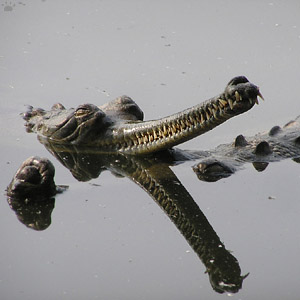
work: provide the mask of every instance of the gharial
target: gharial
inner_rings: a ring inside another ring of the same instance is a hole
[[[257,86],[249,82],[245,76],[239,76],[232,79],[227,85],[223,93],[191,108],[164,118],[148,121],[143,121],[143,112],[131,98],[123,96],[100,107],[90,104],[81,105],[74,109],[66,109],[60,104],[55,104],[50,111],[30,107],[29,111],[24,114],[28,131],[32,131],[54,142],[61,144],[69,144],[97,148],[98,152],[109,153],[140,154],[147,154],[171,148],[206,132],[214,128],[232,117],[236,116],[249,110],[258,102],[257,97],[263,98]]]
[[[242,276],[238,261],[226,249],[197,205],[169,167],[182,161],[198,159],[198,164],[193,168],[201,180],[213,181],[229,176],[247,162],[252,162],[257,169],[263,170],[268,162],[290,157],[297,161],[300,156],[300,138],[298,134],[300,126],[298,120],[289,123],[281,129],[276,125],[268,134],[258,135],[247,140],[242,136],[238,136],[234,143],[222,145],[211,151],[184,151],[173,147],[208,131],[229,119],[250,109],[258,102],[257,97],[263,98],[257,86],[251,83],[242,75],[232,79],[221,94],[191,108],[165,118],[143,122],[143,111],[126,95],[100,107],[90,104],[84,104],[75,109],[66,109],[60,104],[54,105],[50,111],[31,108],[23,115],[28,130],[38,133],[40,142],[64,165],[69,169],[78,180],[87,180],[97,177],[104,170],[109,170],[114,174],[130,178],[144,189],[163,209],[199,256],[206,268],[213,288],[219,293],[238,291],[247,275]],[[7,190],[9,204],[16,212],[19,219],[28,226],[40,230],[48,227],[51,222],[51,213],[55,204],[46,202],[43,196],[41,201],[47,204],[44,215],[46,220],[36,218],[37,213],[29,213],[28,204],[31,200],[29,193],[51,197],[65,189],[65,187],[56,186],[53,180],[54,172],[53,165],[45,158],[31,157],[22,164]],[[37,210],[41,208],[39,199]],[[24,207],[22,199],[26,199]]]
[[[127,176],[144,188],[163,209],[182,233],[203,262],[205,266],[213,288],[220,293],[227,292],[237,292],[242,286],[243,281],[248,275],[241,275],[241,270],[235,257],[228,252],[197,205],[166,163],[163,152],[172,160],[172,151],[164,151],[206,132],[229,119],[250,109],[258,102],[257,97],[262,97],[257,86],[253,85],[245,77],[241,76],[232,79],[221,94],[203,103],[168,117],[157,120],[143,122],[143,111],[128,97],[124,96],[100,107],[90,104],[84,104],[75,109],[66,109],[60,104],[54,105],[50,111],[30,108],[28,112],[24,114],[27,129],[38,133],[42,142],[49,145],[49,151],[58,157],[62,154],[62,161],[66,164],[70,163],[72,172],[77,178],[100,172],[105,168],[110,169],[116,174]],[[36,182],[42,188],[38,191],[50,196],[60,191],[53,182],[54,168],[46,158],[31,157],[22,164],[7,190],[9,204],[16,212],[18,218],[28,226],[39,230],[48,227],[51,222],[52,202],[47,206],[49,213],[44,213],[46,221],[36,218],[36,214],[25,214],[28,210],[27,205],[23,205],[22,187],[24,187],[26,202],[33,202],[26,192],[32,188],[34,194],[37,190]],[[84,151],[89,147],[97,152],[95,163],[86,164],[90,155],[85,156]],[[40,183],[49,182],[49,188]],[[44,166],[49,167],[49,172],[45,172]],[[69,160],[68,151],[73,152]],[[146,154],[155,154],[158,152],[162,153],[152,156]],[[62,146],[62,152],[56,146]],[[86,159],[81,159],[83,154]],[[77,158],[74,162],[71,158]]]
[[[181,150],[173,147],[204,133],[216,127],[231,118],[247,111],[258,103],[258,97],[263,98],[257,86],[249,82],[245,76],[237,76],[228,83],[223,93],[195,106],[173,115],[156,120],[143,121],[143,112],[131,98],[123,96],[99,107],[92,104],[84,104],[74,109],[66,109],[60,104],[55,104],[50,111],[32,107],[22,116],[26,121],[25,125],[28,131],[38,133],[40,141],[64,146],[68,145],[83,149],[91,149],[102,154],[147,155],[167,150],[173,155],[175,162],[197,159],[198,163],[193,168],[200,180],[213,181],[229,176],[241,167],[245,162],[251,162],[257,170],[263,170],[270,161],[274,161],[289,157],[296,160],[300,157],[299,126],[299,119],[289,123],[281,130],[277,125],[266,135],[257,135],[248,141],[241,135],[237,137],[233,144],[221,145],[211,151],[201,151]]]

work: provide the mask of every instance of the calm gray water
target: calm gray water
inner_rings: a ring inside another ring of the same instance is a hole
[[[54,102],[61,102],[67,107],[73,107],[85,102],[101,104],[123,94],[131,96],[145,112],[146,119],[161,117],[182,110],[219,93],[233,76],[244,75],[260,87],[266,101],[249,112],[232,120],[213,131],[180,146],[184,149],[208,149],[230,141],[239,134],[251,135],[268,129],[274,125],[281,125],[300,114],[299,87],[300,69],[300,1],[49,1],[0,1],[0,147],[1,159],[0,186],[1,193],[0,210],[1,253],[0,258],[0,299],[221,299],[229,296],[233,299],[299,299],[300,253],[299,188],[300,180],[299,165],[289,160],[272,164],[263,172],[257,173],[251,165],[231,177],[214,183],[206,183],[198,180],[190,167],[194,163],[186,163],[171,168],[198,205],[222,241],[237,259],[243,274],[251,273],[244,281],[242,289],[236,294],[219,294],[212,289],[205,267],[172,222],[146,192],[127,178],[119,178],[106,171],[88,182],[78,182],[37,140],[35,135],[26,133],[19,115],[29,104],[49,109]],[[47,156],[56,167],[56,183],[69,185],[69,190],[56,198],[51,225],[44,231],[32,230],[20,222],[6,201],[5,189],[20,164],[31,155]]]

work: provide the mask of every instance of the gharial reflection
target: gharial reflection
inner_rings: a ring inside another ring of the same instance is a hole
[[[168,151],[146,156],[129,156],[118,154],[113,155],[94,153],[90,150],[79,149],[73,146],[65,146],[54,144],[45,139],[39,139],[44,145],[65,167],[69,169],[74,177],[80,181],[88,181],[99,176],[105,169],[120,177],[127,177],[144,189],[162,209],[178,229],[199,257],[206,269],[211,285],[216,292],[221,293],[227,292],[234,293],[241,289],[243,281],[247,275],[241,275],[241,269],[237,260],[225,247],[205,216],[191,196],[170,168],[180,162],[181,154],[180,150]],[[21,172],[24,166],[28,170],[28,160],[20,168],[8,188],[8,201],[20,221],[31,228],[37,230],[45,230],[51,223],[51,214],[54,208],[54,195],[67,187],[57,186],[49,192],[49,197],[45,197],[46,193],[35,192],[33,198],[27,193],[22,195],[19,189],[14,187],[25,183],[16,175]],[[34,157],[29,159],[29,166],[43,164],[41,170],[45,171],[47,164],[44,159]],[[39,182],[43,176],[37,175],[35,171],[28,171],[32,174],[30,184],[33,185]],[[54,172],[48,172],[53,179]]]
[[[193,168],[199,179],[204,181],[213,182],[230,176],[242,168],[245,163],[252,163],[255,169],[260,172],[265,170],[270,162],[278,161],[285,158],[292,158],[295,162],[300,163],[300,143],[299,130],[300,126],[299,117],[282,127],[275,126],[267,134],[260,134],[246,140],[241,134],[233,143],[221,145],[211,151],[195,151],[172,149],[143,156],[134,156],[122,154],[104,154],[92,148],[77,148],[71,145],[62,145],[56,144],[47,139],[39,137],[40,141],[73,175],[78,181],[87,181],[98,177],[102,171],[107,170],[120,177],[127,177],[144,189],[164,211],[176,226],[205,265],[213,289],[219,293],[228,292],[232,293],[239,291],[246,276],[242,276],[238,262],[234,256],[226,250],[224,246],[201,210],[173,172],[169,167],[188,160],[197,160],[197,164]],[[54,185],[54,168],[50,160],[33,157],[25,161],[15,175],[7,190],[8,202],[10,206],[16,213],[18,219],[27,226],[36,230],[44,230],[51,225],[51,214],[54,208],[55,195],[64,191],[68,187]]]

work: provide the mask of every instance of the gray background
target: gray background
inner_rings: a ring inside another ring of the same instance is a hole
[[[119,179],[106,172],[97,179],[84,183],[77,182],[38,142],[35,135],[26,133],[19,113],[26,110],[25,104],[47,108],[56,102],[61,102],[67,107],[73,107],[85,102],[101,104],[123,94],[131,96],[145,112],[146,120],[165,116],[191,106],[219,93],[234,75],[244,75],[260,87],[266,101],[249,112],[232,120],[211,132],[180,146],[184,149],[208,149],[230,141],[238,134],[252,135],[276,125],[281,125],[300,114],[299,89],[300,67],[300,1],[33,1],[4,1],[0,3],[0,139],[1,166],[0,179],[1,200],[0,205],[0,294],[2,299],[181,299],[219,299],[223,297],[212,290],[204,266],[168,218],[147,194],[127,179]],[[300,251],[299,213],[299,165],[289,160],[269,165],[266,171],[258,173],[251,166],[231,177],[213,184],[200,182],[193,173],[188,163],[172,168],[203,211],[221,239],[239,261],[243,273],[251,272],[240,292],[230,298],[235,299],[299,299]],[[51,225],[46,231],[38,232],[29,229],[19,222],[6,202],[5,189],[21,162],[31,155],[47,156],[56,166],[56,183],[70,185],[69,191],[57,197]]]

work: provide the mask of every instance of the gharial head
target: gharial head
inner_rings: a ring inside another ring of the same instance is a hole
[[[76,141],[89,137],[91,137],[99,131],[99,129],[104,128],[109,125],[109,119],[106,118],[106,114],[96,106],[92,104],[84,104],[79,106],[75,109],[66,110],[60,103],[53,105],[49,112],[39,108],[35,109],[29,106],[29,110],[22,116],[26,121],[25,125],[28,132],[35,131],[41,135],[50,138],[54,141],[62,141],[71,142],[76,139]]]
[[[115,122],[128,122],[143,121],[143,112],[132,99],[126,96],[122,96],[100,107],[92,104],[84,104],[80,105],[75,109],[71,109],[67,110],[62,104],[58,103],[53,105],[50,111],[46,111],[42,109],[30,107],[27,112],[22,115],[26,122],[25,126],[29,132],[35,131],[45,137],[49,138],[53,141],[73,143],[72,142],[85,144],[85,142],[91,142],[94,138],[98,138],[105,134],[107,129]]]

